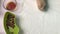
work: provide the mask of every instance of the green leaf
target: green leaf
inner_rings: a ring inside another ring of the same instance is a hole
[[[6,34],[18,34],[19,33],[19,29],[17,25],[16,24],[16,20],[15,19],[17,18],[14,18],[14,22],[15,24],[14,23],[15,27],[14,28],[10,27],[9,26],[9,30],[6,25],[6,21],[8,20],[7,17],[8,15],[12,15],[15,16],[15,15],[9,12],[6,12],[4,18],[4,26],[6,33]],[[12,32],[13,32],[14,33],[12,33]]]

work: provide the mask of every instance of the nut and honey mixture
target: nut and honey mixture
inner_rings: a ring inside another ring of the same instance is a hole
[[[10,27],[14,28],[15,26],[14,20],[15,16],[9,14],[7,17],[6,24],[6,25],[9,30],[9,26]]]

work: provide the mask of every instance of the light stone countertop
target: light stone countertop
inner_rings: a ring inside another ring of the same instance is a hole
[[[40,11],[37,7],[36,0],[23,0],[24,2],[23,11],[22,9],[20,13],[19,11],[21,10],[19,10],[15,12],[12,12],[17,15],[18,18],[20,18],[21,22],[18,23],[20,24],[22,31],[23,29],[23,34],[60,34],[60,0],[47,0],[48,2],[49,7],[47,11],[47,12]],[[1,32],[5,33],[4,29],[3,26],[4,28],[3,23],[3,17],[6,11],[6,10],[2,8],[3,9],[0,8],[2,12],[3,10],[5,11],[1,13],[0,11],[1,14],[0,15],[1,16],[0,19],[0,32],[3,33]],[[17,0],[19,4],[19,2],[21,0]],[[2,7],[2,6],[1,5],[1,7]]]

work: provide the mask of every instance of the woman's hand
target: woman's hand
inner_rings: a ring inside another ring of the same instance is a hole
[[[37,0],[37,4],[39,9],[42,10],[44,10],[44,8],[46,5],[44,0]]]

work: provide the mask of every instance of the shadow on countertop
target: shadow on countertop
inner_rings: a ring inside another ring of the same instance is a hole
[[[44,9],[45,9],[45,12],[47,12],[49,8],[48,0],[45,0],[46,5]]]
[[[0,34],[6,34],[4,32],[0,32]]]
[[[2,0],[0,0],[0,6],[1,8],[1,4]]]
[[[1,18],[4,12],[3,8],[2,10],[3,4],[3,0],[0,0],[0,16]]]
[[[0,13],[1,11],[1,4],[2,0],[0,0]]]
[[[19,34],[24,34],[24,33],[21,27],[21,18],[18,16],[16,16],[16,23],[19,28]]]

